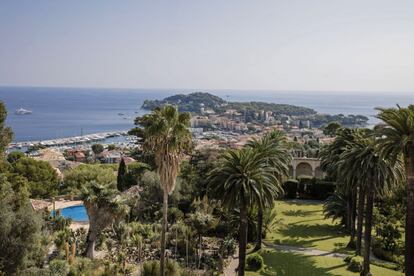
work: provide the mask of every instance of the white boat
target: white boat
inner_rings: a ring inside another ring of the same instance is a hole
[[[31,110],[27,110],[23,108],[20,108],[16,110],[15,113],[17,115],[27,115],[32,114],[32,111]]]

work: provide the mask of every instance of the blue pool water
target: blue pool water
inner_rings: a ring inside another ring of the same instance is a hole
[[[85,207],[82,205],[78,205],[76,206],[68,207],[61,209],[60,208],[60,213],[63,217],[67,218],[71,218],[74,221],[87,221],[89,220],[88,217]]]

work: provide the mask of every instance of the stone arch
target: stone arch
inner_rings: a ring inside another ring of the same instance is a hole
[[[313,177],[313,170],[312,165],[306,162],[301,162],[297,164],[296,169],[296,175],[297,177],[306,176]]]

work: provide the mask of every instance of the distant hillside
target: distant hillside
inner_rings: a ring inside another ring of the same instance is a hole
[[[293,116],[303,116],[316,114],[316,111],[312,109],[303,107],[285,104],[280,104],[260,102],[227,102],[221,98],[209,93],[197,92],[186,95],[180,94],[168,97],[162,100],[146,100],[142,106],[143,109],[151,110],[166,104],[177,105],[180,112],[189,112],[198,114],[201,112],[201,108],[207,109],[211,109],[219,113],[224,111],[227,109],[234,109],[241,112],[246,110],[255,112],[264,111],[270,111],[279,114],[283,114]]]
[[[157,107],[162,106],[166,104],[174,105],[178,106],[180,112],[185,112],[200,113],[201,108],[217,110],[224,105],[226,105],[226,101],[217,96],[207,93],[200,92],[196,92],[187,95],[181,94],[174,95],[163,99],[164,100],[145,100],[142,106],[143,109],[151,110]]]

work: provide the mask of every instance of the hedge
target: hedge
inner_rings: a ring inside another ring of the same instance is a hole
[[[335,182],[326,181],[314,178],[306,177],[302,177],[298,180],[290,179],[283,184],[283,188],[285,193],[285,197],[291,199],[301,198],[302,199],[307,199],[324,200],[334,193],[336,186]]]
[[[283,188],[285,195],[286,198],[295,199],[297,198],[298,183],[300,183],[297,180],[293,179],[289,179],[283,184]]]

